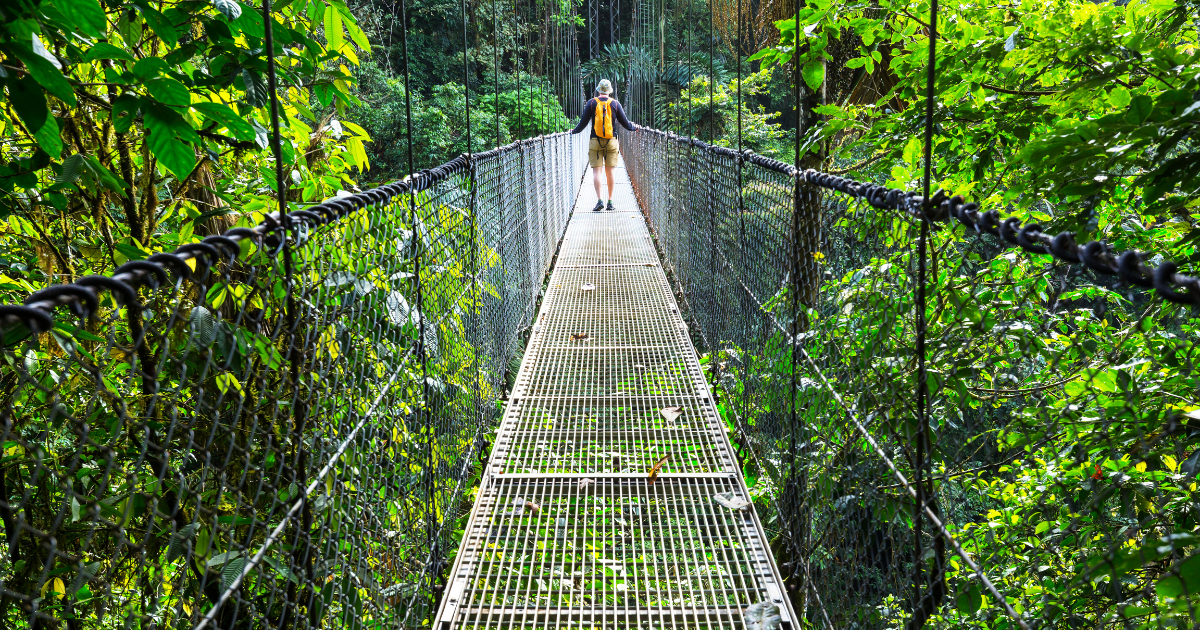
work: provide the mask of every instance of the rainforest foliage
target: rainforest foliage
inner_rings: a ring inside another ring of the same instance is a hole
[[[501,263],[468,215],[468,189],[456,180],[398,203],[374,207],[323,231],[318,240],[299,233],[286,266],[275,244],[243,240],[236,259],[170,268],[175,277],[193,276],[171,291],[138,291],[133,309],[127,296],[103,292],[85,322],[65,315],[46,335],[8,325],[0,384],[5,442],[0,450],[2,626],[113,627],[122,623],[188,626],[213,607],[307,485],[321,478],[321,495],[298,516],[310,526],[272,548],[239,592],[251,608],[239,624],[367,623],[359,590],[372,585],[373,623],[426,624],[475,471],[468,454],[478,452],[504,376],[518,326],[494,338],[466,329],[483,301],[533,299],[488,275]],[[504,67],[473,65],[473,80],[464,86],[461,48],[441,36],[415,40],[409,93],[388,31],[380,31],[371,3],[275,2],[271,7],[284,191],[278,191],[272,150],[266,26],[259,6],[232,0],[125,3],[94,0],[29,0],[0,6],[0,77],[5,93],[0,126],[0,303],[17,304],[39,288],[100,274],[190,245],[229,229],[258,226],[283,198],[295,210],[442,162],[465,150],[469,108],[475,149],[567,128],[568,119],[540,69],[554,63],[515,53],[520,40],[513,34],[506,50],[479,52],[480,60],[506,56]],[[461,11],[410,7],[431,28],[462,36]],[[363,414],[374,417],[337,458],[334,451]],[[507,31],[536,39],[536,30],[509,10]],[[34,532],[56,532],[56,544],[47,549]],[[297,539],[323,530],[331,535],[308,544]],[[325,385],[337,379],[347,383],[335,397]],[[388,531],[386,545],[363,534]],[[355,507],[368,492],[372,502],[363,513]],[[362,518],[373,528],[349,528]]]
[[[1046,627],[1191,627],[1200,586],[1200,522],[1194,506],[1200,447],[1196,312],[1044,256],[978,243],[961,226],[932,233],[927,353],[936,497],[948,526],[1019,614]],[[932,190],[941,188],[1053,233],[1071,232],[1078,243],[1102,239],[1112,251],[1142,250],[1150,264],[1172,259],[1195,275],[1200,243],[1200,162],[1195,141],[1200,122],[1200,16],[1196,3],[1153,0],[1117,3],[1067,1],[939,6],[932,139]],[[828,454],[812,477],[815,505],[834,506],[832,515],[895,534],[904,575],[848,581],[826,606],[845,623],[901,624],[918,608],[902,585],[943,561],[949,566],[949,590],[928,610],[933,620],[951,627],[1017,627],[1003,607],[952,549],[941,550],[927,528],[920,548],[913,548],[911,500],[900,491],[882,491],[895,476],[873,455],[849,455],[855,430],[834,431],[847,406],[865,420],[911,481],[914,473],[912,410],[915,382],[915,230],[863,209],[848,216],[829,208],[829,250],[821,253],[829,301],[804,315],[819,346],[810,350],[844,398],[808,408],[814,430],[828,430],[812,446]],[[922,189],[930,6],[920,2],[843,3],[814,0],[777,25],[780,40],[750,57],[763,67],[790,73],[800,85],[801,138],[791,161],[895,188]],[[813,571],[831,578],[847,552],[832,540],[812,551]],[[738,398],[758,381],[749,373],[729,389],[756,417],[770,416],[759,400]],[[777,377],[792,372],[788,364],[738,353],[741,360]],[[875,610],[850,614],[849,600],[874,591]]]

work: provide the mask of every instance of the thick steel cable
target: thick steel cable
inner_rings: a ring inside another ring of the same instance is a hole
[[[1103,275],[1116,276],[1131,285],[1152,290],[1169,302],[1200,308],[1200,278],[1179,273],[1179,264],[1168,260],[1151,267],[1144,263],[1154,255],[1140,250],[1114,251],[1105,241],[1092,241],[1081,245],[1075,242],[1073,231],[1049,235],[1036,223],[1023,224],[1017,217],[1002,218],[998,210],[982,211],[979,205],[942,190],[935,191],[927,205],[923,194],[850,179],[813,169],[798,172],[793,165],[745,151],[745,161],[786,175],[803,176],[806,184],[862,200],[876,208],[896,211],[916,219],[938,223],[956,221],[975,233],[992,235],[1029,253],[1046,254],[1056,260],[1083,267]],[[279,251],[280,212],[271,212],[255,228],[233,228],[218,236],[206,237],[203,242],[183,245],[168,253],[158,253],[145,260],[131,261],[107,276],[90,276],[71,284],[54,285],[30,294],[21,305],[0,305],[0,321],[7,325],[25,325],[35,332],[47,332],[53,325],[53,310],[66,306],[77,316],[86,319],[94,313],[100,291],[113,292],[122,300],[134,295],[136,286],[156,288],[169,281],[169,271],[186,280],[220,260],[238,255],[240,241],[249,239]],[[468,168],[465,158],[457,158],[420,174],[411,182],[397,182],[344,198],[334,199],[283,215],[295,224],[322,225],[371,203],[420,190],[435,181]],[[711,152],[736,158],[739,152],[643,126],[641,132],[690,143]],[[198,271],[194,274],[188,261],[195,261]]]
[[[927,473],[933,458],[929,429],[926,347],[927,328],[926,313],[929,221],[920,221],[917,245],[918,264],[915,313],[915,351],[918,366],[915,408],[918,422],[916,453],[914,464],[917,496],[914,504],[913,612],[906,626],[906,630],[919,630],[945,597],[945,560],[944,539],[934,533],[934,575],[925,580],[928,591],[922,596],[922,576],[925,572],[922,517],[925,510],[936,511],[937,501],[933,494],[932,482],[926,483]],[[928,52],[925,109],[923,194],[924,200],[929,200],[931,183],[934,103],[936,92],[936,68],[938,0],[931,0],[928,34]]]
[[[307,427],[307,405],[301,401],[299,371],[301,360],[296,350],[297,320],[291,231],[294,225],[287,213],[288,202],[284,176],[280,126],[280,104],[273,34],[273,21],[270,0],[263,0],[261,7],[264,23],[264,45],[267,55],[267,72],[272,136],[271,147],[275,163],[276,194],[284,231],[282,251],[285,275],[285,309],[284,316],[289,350],[287,354],[292,403],[287,411],[295,438],[292,448],[291,462],[293,481],[299,480],[306,474],[308,466],[308,450],[299,447]],[[308,538],[311,531],[311,514],[306,496],[301,498],[301,512],[305,531],[298,531],[296,535]],[[289,582],[285,607],[285,617],[294,614],[296,582]],[[301,547],[298,539],[293,547],[293,554],[298,554]],[[294,555],[293,560],[302,560]],[[331,6],[326,10],[337,10]]]
[[[798,375],[798,364],[795,346],[790,349],[789,425],[790,480],[797,485],[796,499],[799,512],[796,516],[800,522],[799,540],[794,540],[795,526],[787,537],[804,575],[805,588],[801,598],[799,616],[804,620],[807,616],[807,603],[809,592],[813,594],[828,628],[831,624],[815,585],[812,581],[809,560],[808,538],[811,526],[808,519],[804,517],[807,487],[807,462],[801,462],[803,474],[796,471],[796,432],[804,432],[804,444],[808,444],[807,432],[803,431],[797,411]],[[794,183],[793,201],[792,240],[793,245],[790,289],[793,295],[792,330],[791,335],[794,340],[799,332],[798,327],[803,307],[800,298],[800,216],[802,194],[808,194],[797,177]],[[801,102],[800,41],[799,6],[795,18],[793,61],[793,96],[796,115],[793,166],[798,172],[800,165],[802,114],[800,107]]]
[[[409,209],[411,230],[411,247],[414,263],[413,278],[416,295],[418,336],[416,345],[417,357],[421,364],[421,399],[416,407],[416,425],[424,429],[425,417],[425,392],[428,386],[428,364],[425,343],[425,307],[423,285],[421,277],[421,228],[417,215],[417,192],[410,187],[407,201]],[[404,66],[406,149],[409,176],[405,180],[411,180],[415,166],[413,148],[411,95],[411,63],[407,39],[408,24],[407,17],[407,0],[401,0],[401,38]],[[428,444],[429,454],[424,484],[426,491],[426,538],[432,551],[435,542],[432,538],[434,531],[433,521],[435,517],[433,467],[433,430],[428,430]]]

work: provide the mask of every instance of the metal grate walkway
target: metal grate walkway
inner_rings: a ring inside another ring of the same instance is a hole
[[[744,609],[761,601],[778,604],[786,629],[792,617],[759,520],[752,509],[734,510],[717,503],[713,496],[725,493],[749,499],[693,347],[623,167],[617,168],[617,212],[591,213],[596,197],[589,177],[585,178],[507,407],[438,618],[438,628],[745,628]],[[668,457],[655,483],[648,482],[649,470],[664,456]]]

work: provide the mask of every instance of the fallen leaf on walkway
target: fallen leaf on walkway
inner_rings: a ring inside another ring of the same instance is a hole
[[[530,512],[537,513],[540,509],[540,505],[531,501],[526,501],[525,506]]]
[[[670,406],[672,407],[667,407],[660,410],[660,414],[669,422],[673,422],[681,416],[683,412],[682,406]]]
[[[588,339],[589,335],[588,333],[576,333],[571,335],[571,340],[584,340]]]
[[[590,478],[579,479],[578,485],[578,489],[581,491],[585,490],[591,485],[595,483],[595,480]]]
[[[713,499],[721,505],[732,510],[736,510],[745,511],[750,507],[750,502],[740,497],[736,496],[734,492],[728,492],[714,495]]]
[[[781,625],[781,617],[777,606],[769,602],[760,602],[747,608],[744,614],[745,626],[746,630],[778,630]]]
[[[647,369],[647,366],[642,364],[635,364],[633,367],[636,369],[643,370]]]
[[[592,283],[588,282],[590,283],[585,283],[581,286],[581,290],[584,291],[590,291],[595,290],[596,286]]]
[[[653,485],[658,475],[660,470],[669,458],[669,454],[660,458],[654,465],[650,471],[648,481],[649,485]]]

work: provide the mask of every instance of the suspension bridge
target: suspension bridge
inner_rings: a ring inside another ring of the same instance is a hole
[[[614,212],[593,212],[584,137],[553,133],[470,154],[365,192],[248,215],[245,225],[33,293],[21,304],[0,305],[4,339],[0,394],[1,593],[22,628],[589,628],[714,628],[1083,627],[1077,611],[1090,610],[1115,625],[1193,626],[1195,518],[1187,515],[1198,460],[1194,409],[1195,335],[1200,282],[1172,261],[1058,233],[939,190],[908,191],[801,167],[751,152],[728,147],[647,127],[623,136]],[[574,32],[560,19],[555,31],[570,59],[554,69],[554,91],[567,112],[579,112],[582,89]],[[632,38],[645,48],[665,7],[637,3]],[[630,73],[631,114],[650,113],[654,82]],[[929,71],[924,162],[932,163],[933,70]],[[272,130],[279,187],[285,186],[278,128]],[[275,98],[274,52],[267,18],[265,49]],[[1104,437],[1080,447],[1079,428],[1095,426]],[[598,2],[592,2],[590,49],[598,47]],[[930,16],[931,59],[936,59],[936,13]]]

